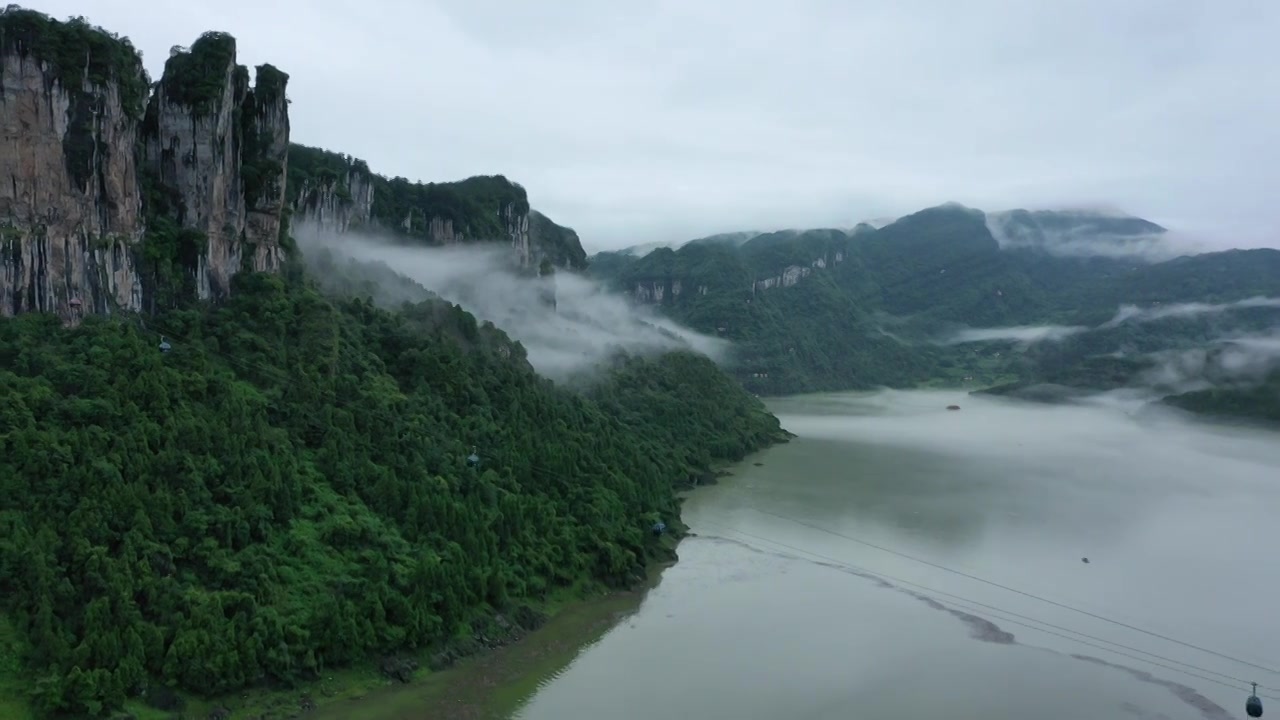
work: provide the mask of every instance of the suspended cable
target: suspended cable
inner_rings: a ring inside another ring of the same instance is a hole
[[[1003,621],[1056,636],[1129,658],[1179,672],[1238,690],[1250,683],[1242,679],[1154,653],[1060,626],[998,607],[887,574],[867,569],[823,554],[749,532],[712,522],[700,521],[699,525],[711,527],[821,559],[828,563],[862,575],[917,588],[931,594],[949,597],[960,601],[1032,622],[1067,633],[1149,656],[1163,662],[1158,662],[1119,651],[1045,629],[1007,618],[999,618]],[[1232,681],[1238,685],[1202,675],[1197,673],[1213,675]],[[1269,699],[1280,700],[1276,697],[1260,695]],[[1161,663],[1170,663],[1183,667],[1175,667]],[[1238,662],[1244,662],[1230,657],[1226,658]]]
[[[1015,588],[948,567],[814,524],[753,506],[747,506],[753,511],[797,524],[941,570],[1074,612],[1154,637],[1274,674],[1280,675],[1280,671],[1248,661],[1239,659],[1225,654],[1120,621],[1111,619],[1089,611],[1077,608]]]

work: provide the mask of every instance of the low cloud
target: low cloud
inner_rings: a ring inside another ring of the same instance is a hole
[[[1218,341],[1207,347],[1158,353],[1149,356],[1158,363],[1140,378],[1141,382],[1166,392],[1184,392],[1219,386],[1249,386],[1261,383],[1273,372],[1280,370],[1280,326],[1269,332],[1239,336]]]
[[[1131,259],[1137,262],[1152,263],[1166,261],[1177,257],[1221,250],[1221,244],[1191,233],[1168,230],[1110,207],[1092,206],[1063,208],[1031,212],[1015,211],[991,212],[986,215],[986,226],[1002,249],[1032,248],[1060,257],[1102,257],[1116,259]]]
[[[1044,341],[1055,342],[1080,333],[1090,331],[1089,327],[1073,326],[1041,325],[1043,326],[1020,326],[985,328],[972,328],[957,331],[940,344],[959,344],[976,342],[1013,341],[1027,345]]]
[[[529,361],[539,373],[559,381],[589,371],[618,349],[637,354],[658,353],[680,349],[696,351],[722,362],[729,346],[726,341],[691,331],[643,307],[635,307],[589,278],[559,270],[551,279],[519,274],[508,246],[488,243],[433,247],[407,246],[377,236],[349,233],[338,235],[304,226],[294,229],[294,236],[308,258],[326,251],[333,257],[384,265],[449,301],[460,305],[480,319],[492,322],[525,347]],[[417,298],[393,282],[377,286],[375,299],[390,305]],[[315,272],[352,274],[358,272],[342,263],[326,263],[322,268],[311,262]]]
[[[1256,308],[1280,308],[1280,298],[1258,296],[1230,303],[1213,304],[1207,303],[1183,303],[1145,308],[1133,305],[1122,305],[1111,319],[1097,327],[1049,325],[958,329],[936,343],[946,345],[979,342],[1010,341],[1019,343],[1025,346],[1041,342],[1056,342],[1085,332],[1113,329],[1125,324],[1141,324],[1176,318],[1190,318]],[[1248,343],[1258,341],[1255,337],[1235,341]]]
[[[1098,328],[1101,329],[1113,328],[1128,322],[1142,323],[1171,318],[1186,318],[1214,314],[1219,314],[1231,311],[1252,308],[1280,308],[1280,298],[1256,296],[1231,303],[1216,304],[1200,303],[1184,303],[1144,308],[1132,305],[1123,305],[1112,319]]]

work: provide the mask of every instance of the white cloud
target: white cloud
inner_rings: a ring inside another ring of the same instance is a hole
[[[1191,317],[1229,312],[1233,310],[1255,308],[1280,308],[1280,298],[1254,297],[1230,303],[1219,304],[1201,303],[1183,303],[1143,308],[1132,305],[1122,305],[1113,318],[1099,327],[1104,328],[1115,327],[1127,322],[1144,323],[1170,318]]]
[[[1007,340],[1027,344],[1045,341],[1059,341],[1069,336],[1088,331],[1088,327],[1074,326],[1014,326],[1010,327],[978,328],[956,331],[944,344],[953,344]]]
[[[590,370],[618,348],[642,354],[680,349],[692,350],[723,362],[729,349],[727,341],[693,332],[653,312],[651,308],[631,305],[623,296],[611,294],[593,279],[561,271],[552,279],[520,276],[513,272],[511,248],[500,244],[476,244],[435,247],[405,246],[357,234],[325,235],[304,224],[293,231],[304,254],[323,248],[340,257],[386,265],[447,300],[462,306],[482,321],[488,320],[525,346],[530,364],[543,375],[561,381]],[[544,303],[544,292],[554,290],[555,310]]]

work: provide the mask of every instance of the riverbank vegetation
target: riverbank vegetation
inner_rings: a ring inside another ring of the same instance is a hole
[[[0,596],[15,639],[19,683],[36,716],[104,716],[131,699],[174,710],[186,695],[217,696],[252,687],[290,687],[371,659],[389,658],[388,673],[404,672],[397,658],[480,649],[488,628],[537,625],[533,607],[565,588],[622,587],[639,580],[647,563],[670,552],[650,528],[679,514],[673,487],[704,475],[713,461],[734,459],[783,437],[776,419],[704,357],[676,353],[656,358],[620,358],[578,392],[558,387],[533,373],[518,342],[449,303],[434,299],[390,313],[363,300],[325,298],[298,272],[288,276],[238,275],[231,299],[222,307],[186,307],[142,321],[89,317],[76,329],[63,329],[52,316],[28,315],[0,322],[0,383],[11,400],[0,407]]]

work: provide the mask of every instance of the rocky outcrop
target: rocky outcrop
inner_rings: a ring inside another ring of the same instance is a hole
[[[523,209],[514,203],[504,205],[501,212],[505,224],[506,238],[510,241],[514,255],[520,267],[525,268],[531,267],[534,259],[531,247],[529,228],[529,211],[526,200]]]
[[[535,270],[545,258],[559,268],[585,269],[587,258],[575,231],[556,224],[530,208],[524,188],[502,176],[478,176],[450,183],[416,183],[403,178],[388,178],[372,173],[364,161],[334,152],[295,144],[290,149],[291,225],[300,241],[306,242],[310,233],[328,237],[361,230],[377,234],[389,234],[435,246],[482,242],[504,242],[510,245],[515,263],[526,270]]]
[[[537,210],[531,210],[528,216],[528,242],[534,255],[549,259],[554,266],[576,270],[585,270],[588,266],[587,257],[578,235],[573,229],[559,225]]]
[[[244,267],[258,271],[277,271],[282,259],[279,240],[281,213],[284,207],[289,131],[285,89],[288,76],[270,66],[258,67],[258,83],[250,89],[247,70],[235,62],[235,39],[223,33],[206,33],[190,50],[174,49],[148,108],[143,141],[145,163],[160,185],[173,195],[180,225],[203,233],[206,243],[193,269],[199,299],[217,299],[230,293],[230,279]]]
[[[679,279],[655,280],[638,281],[632,290],[632,296],[636,301],[647,304],[662,304],[669,296],[673,301],[680,296],[685,290],[683,282]],[[708,290],[707,285],[698,285],[694,291],[701,296],[707,294]]]
[[[844,261],[844,251],[834,251],[814,259],[807,265],[790,265],[773,275],[751,281],[750,290],[752,294],[770,289],[794,286],[816,270],[827,269]],[[685,281],[678,277],[663,279],[646,278],[635,280],[628,289],[631,296],[635,301],[644,304],[662,304],[666,302],[673,302],[685,292]],[[706,295],[710,291],[706,284],[692,285],[692,291],[698,295]]]
[[[145,76],[138,56],[104,59],[73,76],[40,54],[42,36],[48,32],[47,20],[35,12],[8,9],[0,17],[0,217],[0,316],[32,311],[53,312],[73,322],[83,312],[105,312],[114,307],[140,309],[143,295],[132,251],[143,233],[142,202],[134,151],[141,111],[141,97],[130,91],[146,85]],[[65,23],[62,36],[73,36],[89,30],[82,24]]]
[[[529,226],[529,214],[515,203],[506,203],[497,208],[495,214],[503,219],[503,227],[501,237],[469,236],[463,221],[456,224],[452,218],[436,215],[429,215],[424,211],[412,208],[398,227],[407,235],[424,235],[429,245],[440,246],[460,244],[471,242],[506,241],[511,245],[513,256],[521,268],[531,268],[533,256],[531,249]]]
[[[75,323],[83,314],[141,310],[155,305],[159,287],[189,287],[202,300],[226,296],[232,276],[244,268],[269,272],[279,269],[289,135],[285,74],[268,65],[257,68],[257,84],[250,88],[248,70],[235,62],[235,39],[217,32],[203,35],[190,50],[174,49],[155,93],[148,98],[148,81],[137,52],[127,41],[77,19],[62,24],[37,12],[11,7],[0,13],[0,316],[33,311],[54,312]],[[172,227],[188,231],[177,239]]]
[[[844,260],[844,252],[836,251],[829,263],[828,256],[816,258],[807,266],[795,265],[788,266],[776,275],[756,280],[752,284],[752,293],[769,289],[791,287],[810,275],[814,270],[825,269],[830,265],[838,264]]]
[[[373,219],[374,177],[363,162],[333,153],[294,144],[290,148],[290,195],[291,226],[298,232],[317,232],[327,235],[341,235],[350,231],[370,226]],[[320,164],[327,163],[337,167],[325,167]]]
[[[277,272],[284,259],[281,244],[286,201],[287,169],[290,129],[286,91],[288,75],[269,65],[261,65],[256,68],[255,86],[241,103],[243,132],[245,137],[242,174],[246,200],[247,214],[243,240],[252,251],[252,270]]]

